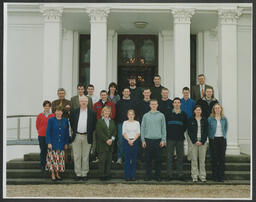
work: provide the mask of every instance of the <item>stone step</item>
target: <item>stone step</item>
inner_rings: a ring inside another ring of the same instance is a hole
[[[14,178],[43,178],[49,175],[49,173],[43,173],[38,169],[8,169],[7,172],[7,179]],[[226,171],[225,173],[226,179],[231,180],[250,180],[250,172],[248,171]],[[124,175],[124,171],[122,170],[113,170],[111,171],[113,179],[122,179]],[[74,176],[74,170],[72,169],[67,169],[63,174],[64,178],[73,178]],[[98,170],[90,170],[88,176],[94,178],[100,177],[99,176]],[[145,175],[145,171],[143,170],[137,170],[136,173],[138,179],[142,179]],[[190,170],[186,170],[185,172],[184,170],[185,177],[189,179],[191,174]],[[162,170],[162,177],[166,179],[166,170]],[[210,180],[211,175],[211,171],[207,171],[207,178],[209,178]],[[174,174],[175,176],[175,171]]]
[[[40,169],[40,162],[38,161],[23,161],[23,159],[14,159],[16,160],[12,160],[7,163],[7,169]],[[227,164],[226,162],[226,170],[229,171],[250,171],[250,163],[232,163],[228,162]],[[119,166],[121,165],[112,164],[112,169],[114,170],[118,170],[123,169],[123,165]],[[191,163],[189,162],[185,162],[184,165],[184,170],[190,170],[191,166]],[[98,163],[90,163],[90,169],[97,169],[98,167]],[[144,169],[144,164],[140,162],[138,162],[136,168],[137,166],[137,170],[142,169]],[[74,167],[73,163],[67,163],[66,166],[66,168],[73,169]],[[211,165],[208,161],[206,164],[206,169],[209,170],[211,169]],[[166,164],[164,161],[162,164],[162,169],[166,169]]]
[[[208,179],[206,183],[199,182],[197,183],[193,183],[190,178],[187,182],[175,180],[171,181],[167,181],[163,180],[160,182],[152,180],[153,181],[145,181],[141,179],[134,181],[128,181],[128,182],[122,179],[112,179],[108,181],[101,181],[98,179],[90,179],[87,181],[76,181],[73,179],[68,178],[61,180],[63,181],[58,181],[52,182],[50,178],[21,178],[9,179],[11,178],[7,179],[7,184],[10,185],[29,185],[50,184],[121,184],[136,184],[153,185],[151,184],[160,185],[190,185],[194,184],[199,185],[244,185],[250,185],[250,181],[248,180],[226,180],[223,182],[217,182],[209,180]]]
[[[239,155],[226,155],[226,162],[237,162],[241,163],[243,162],[250,163],[250,156],[245,154],[241,154]],[[38,161],[40,160],[40,156],[39,153],[28,153],[30,154],[25,154],[24,157],[24,161]],[[187,161],[186,156],[184,156],[184,162]],[[209,156],[207,156],[206,159],[206,161],[209,161]],[[164,160],[164,156],[163,154],[163,158]]]

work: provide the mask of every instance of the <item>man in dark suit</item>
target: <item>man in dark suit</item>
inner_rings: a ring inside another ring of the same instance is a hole
[[[199,74],[198,77],[198,82],[199,84],[192,87],[191,96],[191,97],[195,102],[199,100],[201,98],[205,97],[205,93],[207,88],[213,89],[213,87],[209,85],[205,84],[205,78],[204,74]]]
[[[80,83],[80,84],[77,85],[77,89],[78,95],[72,97],[71,100],[71,111],[75,109],[80,107],[79,98],[80,97],[84,95],[85,89],[84,85]],[[92,99],[91,97],[87,96],[88,98],[88,108],[91,109],[93,108]]]
[[[75,173],[76,175],[75,180],[84,180],[84,181],[88,180],[87,174],[89,171],[89,154],[91,146],[93,139],[93,132],[95,128],[96,120],[96,115],[94,111],[88,108],[88,97],[86,96],[82,96],[79,98],[80,104],[80,108],[78,108],[72,111],[70,115],[70,125],[72,129],[72,146],[74,157],[74,165]]]

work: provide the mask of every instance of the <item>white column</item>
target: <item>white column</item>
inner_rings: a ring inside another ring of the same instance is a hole
[[[105,8],[88,8],[87,11],[89,15],[90,19],[91,27],[91,46],[90,55],[91,53],[90,62],[90,83],[92,83],[95,87],[95,94],[98,95],[100,91],[107,88],[107,17],[110,11],[109,9]]]
[[[203,32],[198,32],[197,35],[197,44],[196,48],[197,56],[197,62],[196,60],[197,65],[196,69],[197,75],[202,74],[204,74],[204,39]]]
[[[110,82],[117,82],[116,77],[117,79],[117,46],[115,45],[117,40],[117,33],[113,30],[109,30],[108,33],[108,42],[107,46],[108,52],[108,58],[107,65],[108,63],[107,70],[107,84],[108,86]]]
[[[79,33],[76,31],[74,31],[73,36],[73,66],[72,70],[73,68],[72,75],[72,96],[76,95],[77,93],[77,85],[79,81]]]
[[[238,143],[238,109],[237,78],[237,21],[240,14],[240,10],[234,9],[220,9],[218,12],[219,17],[218,26],[219,48],[219,89],[220,101],[224,108],[225,116],[227,117],[229,124],[227,136],[227,154],[240,154],[240,149]]]
[[[173,28],[174,32],[174,79],[175,77],[174,86],[174,96],[181,97],[182,97],[182,90],[184,86],[190,87],[190,26],[191,22],[190,19],[194,13],[194,9],[184,9],[180,8],[178,9],[173,9],[172,12],[174,20]]]
[[[58,7],[53,7],[41,6],[40,10],[44,17],[44,53],[43,58],[44,56],[43,85],[43,99],[54,100],[57,96],[57,90],[60,86],[60,74],[61,60],[62,28],[62,15],[63,9]]]

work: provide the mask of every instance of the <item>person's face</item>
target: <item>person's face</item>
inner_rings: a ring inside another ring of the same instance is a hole
[[[58,91],[57,96],[58,94],[59,99],[63,100],[65,97],[65,92],[63,91]]]
[[[108,118],[110,115],[111,111],[109,110],[104,110],[103,115],[103,116]]]
[[[101,99],[104,101],[108,100],[107,99],[107,93],[103,92],[100,94]]]
[[[87,91],[89,95],[93,95],[94,91],[94,88],[93,87],[89,87],[88,86]]]
[[[200,76],[199,78],[198,76],[198,81],[200,85],[204,85],[205,81],[205,77],[204,76]]]
[[[182,94],[183,92],[183,97],[186,98],[190,97],[189,96],[189,91],[187,90],[183,90]]]
[[[110,88],[110,92],[115,93],[116,89],[114,86],[111,86]]]
[[[145,90],[143,91],[144,99],[150,99],[151,92],[148,88],[148,90]]]
[[[47,103],[44,107],[44,111],[49,112],[50,108],[50,105],[48,104]]]
[[[156,101],[152,101],[151,103],[150,101],[150,106],[151,110],[155,110],[153,111],[157,110],[158,106],[158,102]]]
[[[130,111],[127,116],[128,116],[129,121],[130,120],[134,120],[135,114],[134,113]]]
[[[64,113],[60,110],[56,110],[55,113],[56,117],[61,118],[63,114]]]
[[[78,86],[77,90],[79,95],[83,95],[85,90],[83,86]]]
[[[211,98],[213,94],[212,89],[208,89],[210,88],[206,89],[205,93],[207,98]]]
[[[199,107],[197,107],[194,111],[195,115],[197,116],[201,116],[202,112],[201,108]]]
[[[122,93],[125,98],[128,98],[130,95],[130,90],[128,89],[124,89]]]
[[[161,95],[163,99],[167,99],[168,97],[168,91],[166,90],[162,90]]]
[[[173,103],[174,108],[176,109],[180,109],[181,104],[180,101],[181,100],[174,100]]]
[[[155,85],[160,85],[160,77],[154,77],[153,81]]]
[[[220,114],[222,109],[221,108],[219,105],[215,105],[217,106],[214,106],[214,110],[215,114]]]
[[[86,99],[81,99],[80,102],[80,107],[82,108],[86,108],[88,104],[88,100]]]
[[[129,79],[129,82],[130,86],[135,86],[136,84],[136,79]]]

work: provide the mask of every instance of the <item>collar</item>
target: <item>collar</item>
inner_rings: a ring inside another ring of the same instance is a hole
[[[136,89],[136,86],[132,87],[131,85],[130,88],[131,89]]]
[[[123,96],[122,99],[125,100],[130,100],[130,95],[128,99],[125,99]]]
[[[50,110],[47,116],[51,115],[52,114]],[[46,117],[46,114],[43,110],[43,113]]]
[[[87,108],[84,110],[83,111],[80,107],[80,113],[83,112],[87,112]]]
[[[108,121],[106,120],[110,121],[111,120],[110,116],[108,119],[105,119],[104,115],[102,118],[102,120]]]
[[[180,109],[178,113],[177,113],[174,111],[174,107],[172,110],[173,113],[178,114],[182,113],[181,112],[181,111]]]

